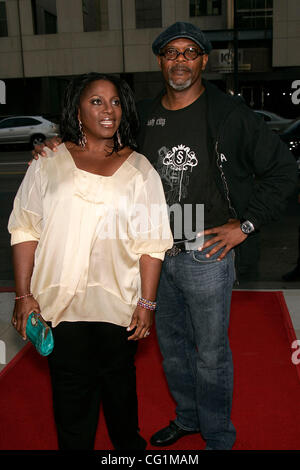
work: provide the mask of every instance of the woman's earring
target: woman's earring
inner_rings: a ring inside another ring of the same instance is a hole
[[[80,133],[79,138],[79,143],[82,148],[85,148],[87,141],[86,135],[85,134],[83,128],[82,122],[79,119],[79,129]]]

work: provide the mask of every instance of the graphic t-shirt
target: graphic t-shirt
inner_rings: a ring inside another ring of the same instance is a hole
[[[215,164],[208,150],[207,109],[207,100],[205,91],[195,102],[185,108],[173,111],[165,109],[159,102],[148,118],[145,137],[141,150],[147,157],[160,175],[165,192],[166,200],[170,210],[170,222],[175,240],[192,239],[198,231],[204,228],[210,228],[226,223],[229,217],[229,211],[227,203],[217,187],[214,178]]]

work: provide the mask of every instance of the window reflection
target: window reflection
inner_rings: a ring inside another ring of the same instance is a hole
[[[56,0],[31,0],[32,7],[34,30],[34,34],[53,34],[57,33],[57,21]]]
[[[162,17],[161,0],[135,0],[136,20],[136,29],[149,28],[157,28],[162,27]]]
[[[237,0],[237,24],[239,29],[272,29],[273,11],[273,0]]]
[[[85,33],[86,32],[104,30],[108,30],[108,0],[82,0],[83,25]]]
[[[222,0],[190,0],[190,17],[204,16],[213,15],[221,15],[222,12],[221,9]]]
[[[1,1],[0,4],[0,37],[3,37],[8,36],[7,23],[6,7],[6,3],[3,1]]]

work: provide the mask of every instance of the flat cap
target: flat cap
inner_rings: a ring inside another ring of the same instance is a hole
[[[207,54],[211,51],[212,47],[211,43],[201,30],[193,24],[184,22],[176,22],[163,31],[154,41],[152,45],[153,54],[158,55],[161,49],[172,40],[182,38],[186,38],[190,39],[200,46],[203,51]]]

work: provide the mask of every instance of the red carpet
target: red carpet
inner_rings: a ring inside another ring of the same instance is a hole
[[[300,450],[300,414],[299,399],[300,393],[299,366],[295,366],[291,360],[292,352],[291,345],[295,338],[294,333],[283,297],[280,292],[257,292],[235,291],[233,296],[230,333],[230,337],[235,369],[235,383],[232,418],[237,430],[237,439],[234,449],[241,450]],[[51,394],[46,359],[38,355],[31,345],[26,345],[16,358],[4,370],[0,376],[0,450],[51,450],[57,448],[55,429],[52,413]],[[168,424],[170,419],[174,418],[174,404],[169,394],[161,365],[161,359],[154,331],[147,340],[141,342],[137,360],[138,391],[140,399],[140,423],[142,435],[148,440],[155,431]],[[198,434],[185,437],[169,448],[173,450],[198,450],[204,448],[204,443]],[[101,414],[95,448],[103,450],[112,448],[110,442],[102,415]],[[148,449],[158,449],[148,445]]]

